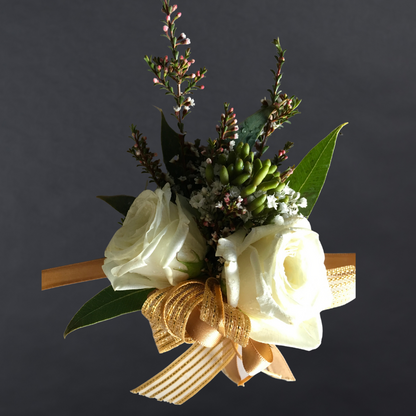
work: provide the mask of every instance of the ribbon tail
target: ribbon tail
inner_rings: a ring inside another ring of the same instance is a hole
[[[276,346],[270,345],[273,355],[273,362],[262,372],[272,377],[288,381],[295,381],[295,378],[282,354],[280,352]]]
[[[242,378],[238,369],[237,360],[241,360],[236,353],[234,356],[227,365],[223,368],[222,372],[232,381],[237,385],[241,385]]]
[[[235,354],[235,350],[231,341],[225,339],[214,347],[210,348],[205,347],[199,344],[194,344],[183,354],[171,364],[162,371],[152,378],[130,392],[178,405],[182,404],[192,397],[214,378],[232,359]]]

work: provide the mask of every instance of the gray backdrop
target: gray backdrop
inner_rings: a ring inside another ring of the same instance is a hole
[[[167,54],[166,40],[160,36],[162,15],[159,1],[73,0],[38,1],[2,0],[0,18],[0,135],[2,280],[0,295],[1,338],[0,405],[1,415],[128,415],[155,412],[175,414],[215,414],[259,412],[296,415],[411,415],[415,409],[412,399],[413,368],[415,283],[412,263],[414,222],[415,86],[415,3],[410,1],[307,0],[205,1],[178,0],[180,12],[179,29],[189,35],[196,66],[207,66],[206,90],[195,93],[196,106],[186,122],[189,139],[214,137],[224,101],[230,101],[241,121],[257,109],[272,81],[269,69],[274,66],[272,39],[278,36],[287,51],[282,90],[302,98],[301,114],[270,140],[275,153],[287,139],[295,142],[289,161],[297,164],[307,151],[339,124],[348,121],[339,140],[327,183],[310,219],[327,252],[357,252],[357,300],[347,306],[322,313],[324,336],[322,347],[312,352],[281,348],[298,382],[288,383],[259,375],[239,389],[221,374],[181,408],[130,394],[129,390],[147,380],[180,354],[179,349],[159,356],[152,342],[149,326],[139,312],[75,332],[64,341],[62,331],[79,307],[108,283],[104,280],[40,292],[40,270],[101,257],[121,216],[94,196],[141,193],[147,180],[126,150],[131,144],[129,125],[135,123],[159,154],[159,114],[153,106],[162,107],[168,114],[174,104],[155,87],[142,56]]]

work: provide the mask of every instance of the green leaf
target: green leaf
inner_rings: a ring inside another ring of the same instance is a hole
[[[120,316],[129,313],[139,311],[147,298],[147,295],[155,289],[144,289],[120,291],[114,291],[111,285],[100,292],[84,304],[71,320],[64,332],[64,338],[70,333],[78,329]]]
[[[268,106],[261,109],[244,120],[243,124],[239,124],[239,129],[238,133],[239,137],[238,142],[248,143],[251,149],[259,136],[263,128],[266,124],[270,115],[275,108],[274,106]]]
[[[300,211],[305,217],[309,217],[310,214],[319,196],[327,175],[331,162],[337,138],[340,131],[347,123],[344,123],[331,132],[328,136],[318,143],[303,159],[296,168],[290,178],[290,187],[307,199],[308,205],[306,208],[301,208]]]
[[[114,196],[97,196],[97,198],[101,199],[107,203],[119,212],[125,216],[126,216],[129,209],[135,199],[135,197],[123,195],[118,195]]]
[[[164,114],[162,110],[156,107],[160,111],[161,115],[161,139],[163,158],[165,166],[168,171],[173,177],[177,177],[177,166],[173,165],[170,161],[175,156],[180,154],[180,137],[178,133],[170,127],[165,118]]]

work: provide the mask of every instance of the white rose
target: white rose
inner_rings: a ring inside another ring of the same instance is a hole
[[[190,213],[185,208],[186,200],[177,198],[176,205],[171,202],[171,190],[168,183],[163,189],[158,189],[154,192],[147,190],[141,193],[134,201],[129,210],[122,226],[115,234],[106,249],[103,270],[111,282],[114,290],[125,290],[145,288],[156,288],[160,289],[178,284],[200,270],[206,251],[206,243]]]
[[[308,350],[316,348],[320,345],[322,337],[322,325],[320,312],[331,305],[332,297],[326,275],[324,260],[325,256],[317,234],[313,232],[307,219],[303,217],[296,217],[282,225],[266,225],[253,228],[247,236],[244,230],[240,230],[228,237],[219,240],[216,255],[225,258],[223,274],[227,287],[227,301],[231,306],[240,308],[251,320],[252,327],[251,338],[260,342],[293,347]]]

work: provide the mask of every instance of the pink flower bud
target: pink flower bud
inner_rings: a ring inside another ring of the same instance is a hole
[[[180,11],[177,15],[177,18],[180,18],[182,14]]]
[[[153,78],[153,80],[154,84],[158,84],[159,82],[160,81],[156,78]]]
[[[202,90],[205,88],[204,84],[203,86],[202,84],[199,88]]]
[[[200,78],[202,78],[200,79],[204,78],[204,74],[201,74]]]
[[[199,77],[200,77],[200,71],[197,71],[196,75]]]
[[[228,111],[230,112],[234,112],[234,108],[232,108]]]
[[[191,42],[189,38],[187,38],[184,43],[185,45],[189,45]]]
[[[169,30],[168,26],[166,25],[163,26],[163,31],[166,32]]]
[[[180,60],[184,60],[184,56],[182,54],[180,57]]]
[[[191,78],[194,79],[196,75],[193,73],[192,75],[191,73]]]
[[[158,72],[159,70],[160,72],[162,68],[159,64],[157,67]]]
[[[176,11],[176,10],[178,6],[176,4],[172,6],[172,12]]]

